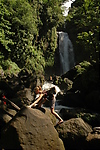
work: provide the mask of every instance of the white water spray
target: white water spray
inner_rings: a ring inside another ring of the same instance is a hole
[[[50,88],[55,87],[56,91],[56,97],[58,93],[62,91],[60,89],[57,85],[51,84],[53,83],[47,82],[45,80],[45,82],[42,87],[42,90],[49,90]],[[55,110],[58,114],[62,108],[68,109],[72,109],[72,108],[65,106],[59,105],[59,100],[57,98],[56,101]]]
[[[43,86],[42,85],[42,90],[48,90],[53,87],[55,87],[56,91],[56,95],[60,92],[61,92],[60,88],[57,86],[49,82],[45,82]]]

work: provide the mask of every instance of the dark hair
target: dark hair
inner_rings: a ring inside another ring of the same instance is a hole
[[[55,87],[52,87],[52,89],[51,87],[49,91],[48,89],[48,93],[52,94],[56,94],[56,90]]]
[[[53,96],[53,94],[57,94],[56,93],[55,87],[52,87],[50,90],[46,91],[45,95],[43,96],[49,100],[52,100]]]

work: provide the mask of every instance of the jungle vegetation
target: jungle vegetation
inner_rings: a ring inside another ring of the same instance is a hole
[[[6,73],[8,71],[11,73],[17,72],[24,67],[33,72],[40,73],[44,73],[45,67],[54,67],[54,57],[55,51],[57,47],[57,31],[61,30],[66,31],[71,31],[68,33],[76,35],[74,40],[76,44],[80,47],[82,47],[84,51],[88,51],[91,59],[97,62],[99,61],[99,49],[100,45],[99,36],[100,16],[99,9],[100,4],[99,0],[76,0],[73,4],[71,8],[67,17],[63,17],[63,9],[61,9],[61,5],[66,0],[0,0],[0,70],[2,70]],[[66,21],[66,28],[65,24]]]
[[[66,29],[69,34],[70,36],[71,34],[72,41],[74,45],[74,47],[77,52],[76,51],[77,56],[76,56],[77,58],[82,56],[84,60],[84,56],[85,52],[87,52],[86,55],[88,55],[88,58],[90,62],[95,61],[98,65],[99,61],[99,57],[100,41],[100,1],[98,0],[97,1],[93,0],[76,0],[73,4],[71,10],[70,8],[69,14],[66,18]]]

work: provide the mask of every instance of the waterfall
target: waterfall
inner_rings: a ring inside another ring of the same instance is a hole
[[[69,38],[67,33],[63,32],[58,32],[58,46],[59,52],[60,66],[60,75],[64,74],[65,73],[71,69],[75,64],[74,59],[74,55],[73,46],[70,39]]]

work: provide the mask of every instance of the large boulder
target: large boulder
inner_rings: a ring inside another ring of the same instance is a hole
[[[73,91],[69,91],[65,94],[64,95],[62,98],[62,101],[60,101],[60,105],[61,104],[65,106],[74,107],[84,107],[85,106],[84,101],[84,94],[82,93],[78,90],[74,91],[73,89]]]
[[[16,111],[16,110],[11,109],[7,108],[6,102],[5,104],[3,100],[2,102],[0,99],[0,135],[3,127],[4,128],[5,125],[11,120],[14,115],[15,117]]]
[[[84,150],[86,145],[86,137],[89,135],[87,134],[92,132],[92,130],[91,126],[86,123],[80,118],[74,118],[63,122],[63,123],[56,127],[57,132],[58,130],[59,136],[63,141],[66,149],[82,149]]]
[[[68,108],[70,109],[66,108],[62,108],[60,111],[60,114],[63,119],[66,120],[73,118],[79,118],[79,117],[83,119],[83,120],[93,127],[100,125],[100,114],[90,110],[81,108]]]
[[[64,93],[72,88],[73,82],[74,81],[72,81],[66,77],[64,78],[63,78],[60,76],[55,76],[53,82],[53,83],[59,87],[63,93]]]
[[[56,118],[51,112],[50,109],[45,107],[45,113],[50,119],[54,126],[56,126],[57,119]]]
[[[65,149],[63,143],[59,137],[57,132],[53,124],[48,116],[41,111],[37,109],[33,109],[28,107],[23,107],[8,124],[2,132],[1,136],[0,147],[3,149],[30,149],[38,150],[36,149],[47,150],[52,150],[50,149],[57,150],[63,150]]]
[[[0,80],[0,96],[1,98],[2,94],[3,93],[9,98],[16,96],[15,95],[14,91],[8,83],[4,80]],[[1,91],[2,91],[3,92],[1,92]]]
[[[14,115],[15,117],[16,111],[15,110],[6,108],[1,108],[0,106],[0,124],[3,125],[1,124],[6,124],[11,120]]]
[[[92,91],[88,93],[85,100],[86,106],[91,109],[96,111],[97,113],[97,111],[100,112],[100,89],[96,90],[90,90]]]
[[[86,149],[91,150],[99,150],[100,148],[100,132],[99,134],[95,132],[96,133],[89,133],[86,139],[87,142]]]
[[[34,95],[33,97],[32,92],[30,88],[25,88],[17,92],[18,97],[20,98],[22,103],[24,104],[22,105],[30,105],[34,99]],[[14,102],[14,99],[13,100]],[[16,100],[16,99],[15,98],[15,100]]]

